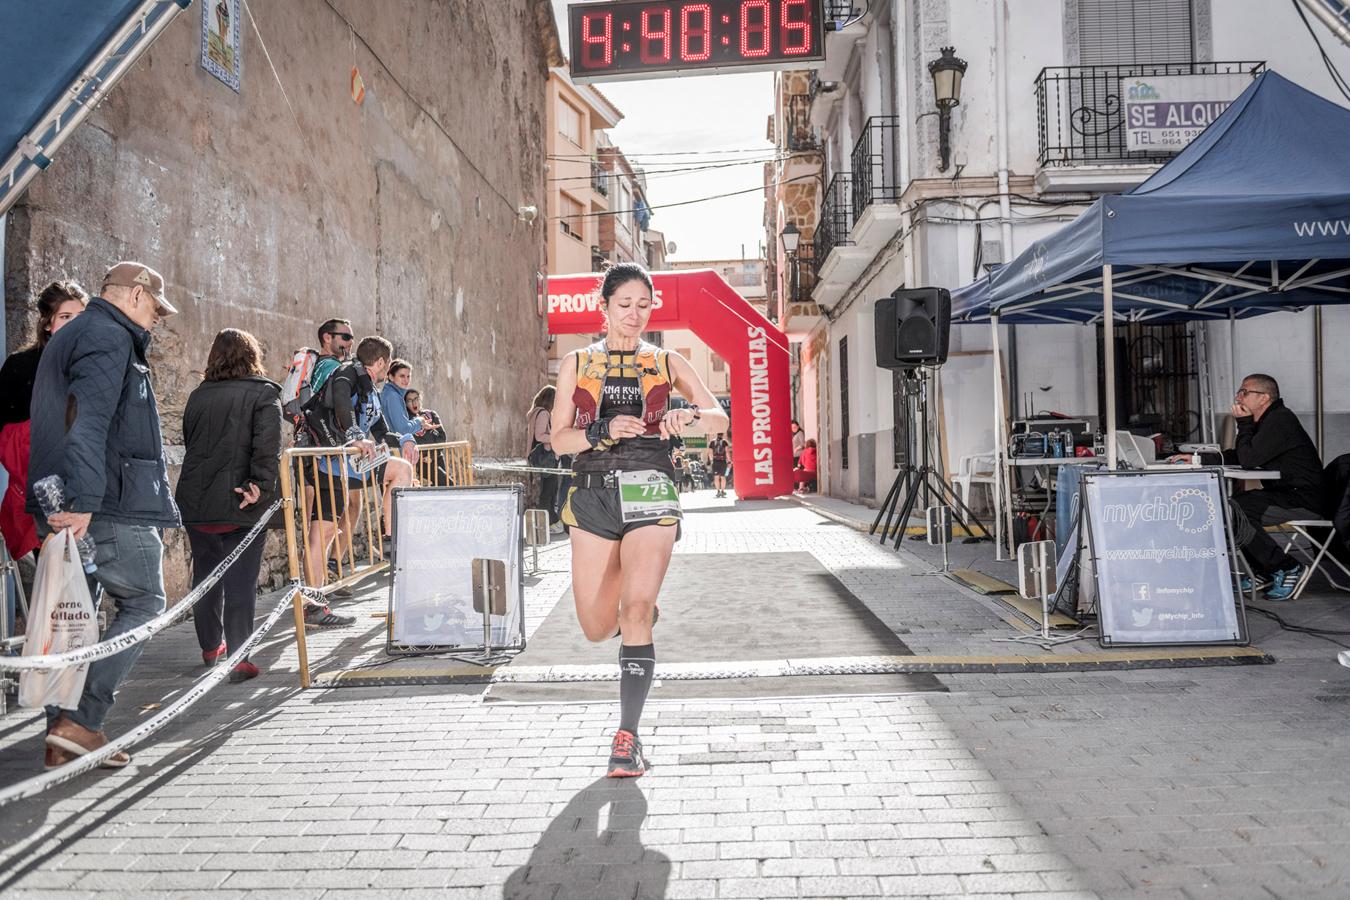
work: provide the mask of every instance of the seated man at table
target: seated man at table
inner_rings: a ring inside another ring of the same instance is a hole
[[[1304,567],[1282,550],[1263,526],[1296,520],[1325,518],[1320,511],[1326,500],[1322,465],[1315,445],[1293,412],[1283,404],[1275,378],[1264,374],[1251,374],[1244,379],[1231,407],[1237,426],[1236,447],[1223,453],[1223,463],[1255,470],[1277,470],[1280,478],[1263,482],[1260,489],[1238,493],[1232,500],[1235,540],[1251,564],[1257,589],[1265,587],[1267,600],[1288,600],[1304,572]],[[1250,588],[1244,576],[1243,590]]]

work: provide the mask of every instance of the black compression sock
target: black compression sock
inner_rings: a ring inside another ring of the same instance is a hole
[[[621,712],[620,729],[628,731],[636,736],[643,708],[652,683],[654,670],[654,644],[637,646],[620,646],[619,663],[621,671],[620,690]]]

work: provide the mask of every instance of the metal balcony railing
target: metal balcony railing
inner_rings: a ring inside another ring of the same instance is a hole
[[[840,172],[833,176],[822,198],[820,218],[813,240],[813,270],[817,277],[831,250],[838,246],[851,244],[848,237],[853,224],[851,178],[849,172]]]
[[[593,189],[603,196],[608,196],[609,192],[609,181],[608,174],[602,165],[597,161],[591,161],[591,176]]]
[[[814,252],[814,243],[799,243],[796,253],[788,258],[787,276],[785,286],[785,298],[788,303],[806,303],[813,302],[812,293],[816,283],[816,272]]]
[[[1247,73],[1254,76],[1266,68],[1262,61],[1235,61],[1152,64],[1133,64],[1051,67],[1042,70],[1035,82],[1039,135],[1039,162],[1041,166],[1068,166],[1085,164],[1132,163],[1146,164],[1169,161],[1175,154],[1128,150],[1124,116],[1124,88],[1131,79],[1170,75]]]
[[[806,151],[818,149],[819,145],[810,121],[810,108],[811,98],[809,94],[794,94],[788,96],[785,106],[785,135],[786,149],[790,151]]]
[[[875,116],[868,119],[851,155],[852,193],[852,211],[855,221],[869,205],[875,202],[897,202],[902,191],[897,177],[895,159],[898,141],[900,137],[899,118],[895,116]]]
[[[824,0],[825,22],[840,23],[850,21],[857,17],[859,3],[855,0]]]

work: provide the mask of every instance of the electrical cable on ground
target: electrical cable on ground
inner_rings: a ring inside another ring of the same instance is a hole
[[[1321,629],[1290,623],[1274,612],[1260,607],[1252,606],[1245,607],[1250,611],[1258,613],[1272,620],[1282,629],[1292,633],[1305,634],[1325,639],[1340,646],[1350,648],[1350,644],[1343,643],[1334,639],[1335,636],[1350,636],[1350,630]]]

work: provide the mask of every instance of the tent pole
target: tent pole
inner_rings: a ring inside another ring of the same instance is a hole
[[[1315,404],[1315,439],[1319,457],[1326,459],[1325,450],[1324,376],[1323,314],[1321,305],[1314,308],[1314,382]]]
[[[1237,365],[1237,352],[1235,322],[1235,310],[1229,308],[1229,334],[1230,356],[1230,393],[1235,396],[1239,385]]]
[[[1001,561],[1011,557],[1004,557],[1004,496],[1005,450],[1003,420],[1002,384],[999,332],[999,317],[996,313],[990,316],[993,360],[994,398],[994,424],[995,448],[993,497],[995,533],[996,559]]]
[[[1117,466],[1116,413],[1116,382],[1114,340],[1113,281],[1113,264],[1104,264],[1103,269],[1103,279],[1104,349],[1103,358],[1106,389],[1105,404],[1105,442],[1108,470],[1115,470]]]

